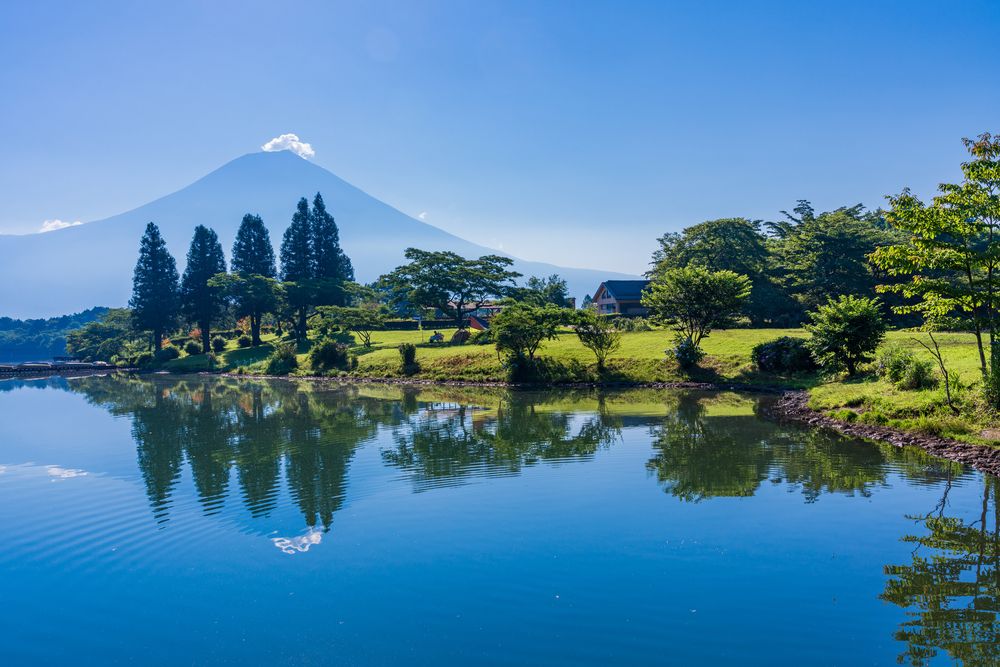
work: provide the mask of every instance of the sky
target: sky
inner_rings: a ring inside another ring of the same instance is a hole
[[[526,259],[633,273],[644,271],[658,236],[707,219],[735,216],[775,220],[798,199],[810,199],[818,211],[861,202],[872,209],[906,186],[927,197],[941,181],[957,180],[964,153],[960,138],[1000,129],[1000,2],[517,2],[513,0],[362,2],[31,2],[0,6],[0,233],[25,233],[104,218],[182,188],[211,170],[286,133],[311,146],[311,160],[396,208],[455,234]]]

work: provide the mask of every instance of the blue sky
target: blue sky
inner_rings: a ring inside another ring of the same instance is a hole
[[[633,272],[644,270],[657,235],[722,215],[774,218],[800,198],[810,198],[819,210],[862,202],[871,207],[905,186],[929,195],[938,181],[956,178],[963,153],[960,137],[1000,129],[1000,3],[994,2],[366,2],[244,2],[6,2],[0,10],[0,131],[0,232],[34,232],[47,220],[90,221],[129,209],[186,185],[210,170],[282,133],[294,132],[316,149],[314,161],[383,200],[444,229],[528,259]]]

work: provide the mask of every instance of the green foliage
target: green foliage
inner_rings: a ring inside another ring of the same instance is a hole
[[[15,360],[43,359],[67,354],[67,337],[69,333],[93,322],[100,321],[110,312],[108,308],[96,307],[72,315],[43,319],[18,320],[7,317],[0,317],[0,358],[6,361]]]
[[[312,345],[309,354],[310,364],[314,371],[323,372],[334,370],[348,370],[357,363],[355,359],[349,352],[349,346],[328,338],[324,338]]]
[[[175,261],[169,252],[157,226],[150,221],[141,240],[139,257],[134,271],[133,282],[133,290],[129,305],[132,310],[135,328],[152,332],[153,347],[159,350],[164,334],[176,323],[180,303],[179,288],[179,279]]]
[[[648,319],[644,317],[611,316],[602,315],[611,322],[613,326],[617,331],[624,332],[634,332],[651,331],[653,328]]]
[[[153,355],[154,359],[157,363],[163,363],[171,360],[176,359],[180,356],[180,352],[174,345],[166,345],[155,351]]]
[[[236,317],[249,317],[252,345],[259,345],[261,324],[264,314],[276,311],[278,304],[278,295],[274,252],[267,229],[259,216],[247,214],[242,221],[232,249],[232,276],[217,276],[215,280],[221,283],[234,305]]]
[[[674,338],[674,346],[666,350],[666,354],[673,357],[681,369],[685,370],[689,370],[693,368],[705,357],[705,353],[700,346],[693,341],[690,337],[679,334]]]
[[[267,359],[265,365],[265,372],[269,375],[286,375],[298,368],[298,361],[296,355],[296,347],[294,343],[279,343],[275,345],[271,354]]]
[[[214,336],[211,341],[211,347],[213,352],[217,354],[221,354],[225,349],[227,345],[226,339],[220,336]]]
[[[508,355],[518,362],[526,359],[533,360],[536,352],[543,341],[555,338],[558,328],[569,320],[568,310],[550,305],[540,307],[521,303],[514,303],[507,306],[494,317],[491,323],[491,327],[497,351]]]
[[[320,320],[318,324],[321,331],[328,332],[338,329],[352,332],[358,335],[365,347],[371,348],[371,338],[373,331],[383,328],[389,314],[385,307],[375,304],[365,304],[367,305],[346,307],[340,306],[321,306],[316,309]]]
[[[253,342],[251,338],[245,335],[241,335],[237,340],[237,344],[239,348],[248,348],[253,346]]]
[[[184,346],[184,351],[187,355],[192,356],[201,354],[203,352],[203,348],[201,344],[194,340],[188,340]]]
[[[133,328],[134,320],[129,309],[110,309],[100,319],[68,333],[66,337],[66,349],[70,355],[86,361],[101,361],[112,362],[122,355],[128,345],[136,340],[137,334]]]
[[[431,252],[409,247],[404,254],[408,263],[381,277],[378,284],[399,311],[412,311],[416,308],[436,308],[454,320],[460,326],[468,314],[478,309],[488,300],[505,296],[511,290],[513,281],[522,274],[509,270],[513,260],[501,256],[489,255],[474,259],[466,259],[453,252]]]
[[[962,165],[963,181],[959,184],[942,183],[938,195],[927,205],[907,190],[889,199],[891,210],[886,213],[887,222],[904,235],[904,241],[876,250],[873,260],[891,276],[903,277],[908,281],[878,286],[881,291],[898,293],[912,301],[895,309],[899,312],[919,312],[929,323],[956,315],[970,318],[976,333],[981,369],[984,376],[990,374],[987,359],[988,347],[995,337],[997,326],[998,292],[997,274],[1000,266],[1000,137],[984,134],[974,140],[963,139],[972,159]],[[983,342],[983,332],[989,333],[989,342]]]
[[[195,230],[187,256],[187,264],[181,281],[180,294],[181,310],[190,322],[195,323],[202,332],[202,349],[209,349],[211,338],[210,326],[219,318],[224,306],[225,289],[211,280],[218,274],[225,273],[226,267],[223,249],[214,231],[202,225],[198,225]]]
[[[581,344],[595,355],[597,363],[599,369],[604,368],[605,362],[608,356],[621,346],[621,333],[615,328],[615,323],[591,310],[585,309],[574,313],[575,332]]]
[[[332,215],[327,210],[321,194],[316,192],[310,214],[311,224],[312,272],[311,277],[315,285],[315,304],[320,305],[329,305],[342,306],[347,304],[347,296],[344,290],[345,283],[354,279],[354,271],[351,261],[341,248],[339,241],[339,230]]]
[[[277,278],[274,250],[267,229],[259,215],[246,214],[242,220],[235,239],[232,251],[232,272],[251,276],[261,276],[265,278]]]
[[[792,372],[806,372],[816,370],[817,365],[805,338],[784,336],[755,346],[751,350],[751,358],[755,366],[761,371],[781,373]]]
[[[821,366],[836,370],[845,368],[850,376],[855,375],[859,363],[871,360],[872,354],[885,336],[886,326],[882,316],[880,303],[874,299],[850,296],[840,296],[837,300],[832,299],[809,314],[812,323],[805,327],[812,335],[808,345]]]
[[[472,333],[468,341],[470,344],[477,345],[485,345],[494,343],[493,334],[491,329],[485,330],[477,330]]]
[[[555,273],[545,278],[529,277],[524,287],[515,288],[509,293],[515,300],[538,306],[550,304],[560,307],[568,307],[569,304],[567,282]]]
[[[938,379],[934,373],[934,364],[928,360],[920,359],[911,351],[897,346],[893,346],[885,349],[878,357],[877,370],[879,375],[890,382],[899,389],[912,390],[931,388],[938,384]]]
[[[661,321],[692,342],[697,348],[702,338],[710,333],[712,328],[726,324],[741,310],[751,292],[751,283],[747,277],[727,270],[713,272],[700,267],[684,267],[665,270],[656,274],[642,298],[642,303],[649,309],[651,316]]]
[[[411,343],[403,343],[398,346],[398,350],[401,360],[401,365],[403,373],[407,375],[412,375],[419,371],[419,366],[416,359],[417,353],[417,349],[415,345]]]

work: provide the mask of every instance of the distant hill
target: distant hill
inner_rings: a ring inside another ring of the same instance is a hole
[[[36,360],[45,360],[66,354],[66,334],[87,324],[103,317],[109,310],[104,307],[95,307],[75,314],[45,319],[18,320],[7,317],[0,317],[0,362],[16,362]]]
[[[143,227],[151,220],[159,226],[182,271],[188,244],[196,224],[204,224],[216,230],[228,255],[235,233],[245,212],[262,215],[277,249],[299,198],[321,192],[340,229],[342,246],[351,258],[359,280],[369,282],[402,262],[404,249],[411,246],[431,250],[451,250],[468,257],[499,252],[472,243],[409,216],[376,199],[324,169],[289,152],[259,152],[237,158],[181,190],[127,212],[102,220],[43,234],[16,236],[0,234],[0,315],[39,318],[79,311],[96,303],[123,307],[130,296],[132,272]],[[582,298],[606,279],[632,277],[618,273],[560,267],[549,264],[516,260],[515,268],[526,276],[559,274],[568,281],[570,294]]]

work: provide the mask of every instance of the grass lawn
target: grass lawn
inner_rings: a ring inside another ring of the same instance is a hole
[[[754,345],[782,336],[807,336],[802,329],[734,329],[714,331],[702,344],[707,356],[693,373],[683,374],[664,352],[671,344],[671,333],[661,330],[623,334],[621,347],[609,357],[606,370],[599,374],[592,353],[582,346],[572,332],[563,332],[555,340],[545,342],[538,353],[545,361],[549,380],[559,382],[666,382],[687,380],[788,386],[809,389],[811,407],[846,420],[889,425],[979,443],[993,443],[988,430],[996,418],[981,406],[979,361],[973,335],[961,333],[937,334],[948,369],[958,373],[963,388],[956,393],[963,413],[956,418],[946,404],[943,387],[914,391],[902,390],[870,373],[854,378],[816,374],[780,376],[759,373],[752,365],[750,354]],[[507,378],[504,367],[492,345],[431,345],[427,340],[432,331],[382,331],[373,333],[371,348],[356,345],[351,349],[358,357],[357,368],[349,375],[371,378],[403,377],[397,345],[406,342],[416,344],[419,371],[411,376],[415,379],[502,382]],[[184,355],[163,365],[164,371],[185,372],[220,370],[262,373],[276,341],[274,335],[264,336],[264,344],[256,348],[238,348],[232,340],[211,367],[208,355]],[[916,339],[927,341],[926,334],[890,331],[883,346],[899,346],[913,350],[920,358],[933,359]],[[306,345],[300,345],[298,352],[299,369],[292,375],[312,375]],[[444,330],[447,340],[453,331]]]

